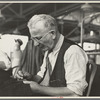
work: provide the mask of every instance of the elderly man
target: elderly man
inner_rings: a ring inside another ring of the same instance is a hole
[[[55,19],[49,15],[43,14],[39,14],[41,15],[35,15],[29,20],[28,25],[29,30],[31,35],[31,39],[34,41],[34,45],[37,46],[39,46],[45,53],[43,63],[41,67],[41,70],[36,74],[38,75],[34,76],[32,81],[24,81],[24,83],[29,84],[33,92],[39,94],[39,95],[64,96],[82,96],[84,91],[87,86],[86,77],[86,67],[88,60],[88,58],[86,54],[83,49],[73,42],[67,39],[61,34],[60,33],[58,29],[57,24]],[[48,58],[49,60],[49,61],[47,60]]]

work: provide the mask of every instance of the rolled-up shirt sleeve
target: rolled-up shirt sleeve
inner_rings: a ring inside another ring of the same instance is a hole
[[[73,45],[75,46],[71,46],[67,51],[66,53],[65,51],[64,59],[65,75],[66,82],[67,86],[67,88],[71,90],[77,94],[79,95],[83,95],[83,93],[86,87],[87,87],[86,76],[86,66],[88,59],[87,55],[86,54],[82,49],[77,46]]]

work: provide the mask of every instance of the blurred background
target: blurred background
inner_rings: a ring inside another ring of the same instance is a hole
[[[0,3],[0,34],[2,35],[6,34],[19,35],[27,37],[25,40],[24,48],[30,38],[29,29],[28,31],[27,23],[28,21],[33,15],[38,14],[43,14],[41,13],[49,14],[56,18],[57,22],[58,22],[59,30],[64,36],[76,42],[84,48],[90,58],[93,59],[96,64],[100,64],[100,3]]]

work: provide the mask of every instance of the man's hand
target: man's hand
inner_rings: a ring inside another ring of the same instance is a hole
[[[16,75],[16,78],[19,80],[24,80],[22,79],[29,80],[31,81],[32,79],[32,75],[27,72],[23,72],[20,70],[19,70]]]
[[[33,77],[30,73],[26,72],[23,73],[23,78],[27,80],[31,81]]]
[[[23,80],[24,73],[23,75],[23,73],[20,69],[16,74],[16,78],[19,80]]]

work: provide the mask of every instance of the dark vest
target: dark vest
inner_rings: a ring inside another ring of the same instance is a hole
[[[64,55],[67,49],[72,45],[78,45],[73,42],[67,39],[64,39],[63,43],[59,52],[55,66],[51,76],[50,79],[49,85],[53,87],[63,87],[67,86],[65,78],[65,74],[64,63]]]

